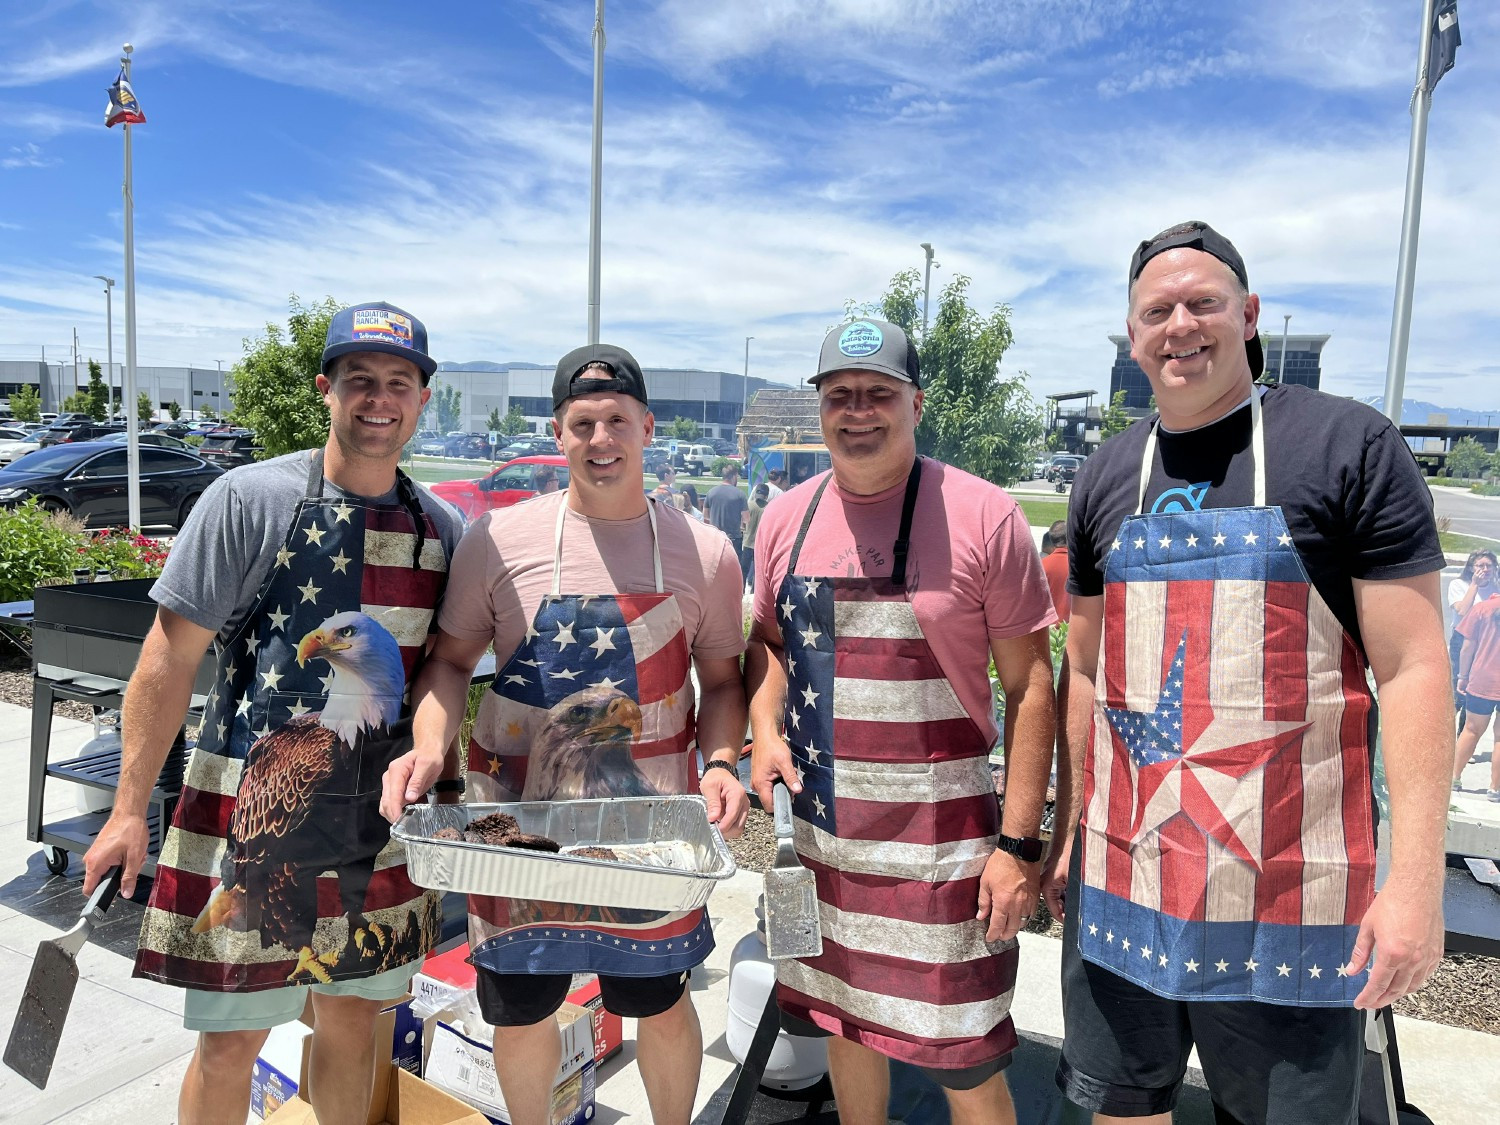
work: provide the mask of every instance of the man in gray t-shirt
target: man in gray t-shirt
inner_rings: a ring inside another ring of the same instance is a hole
[[[747,511],[747,501],[745,495],[738,487],[739,470],[737,465],[731,462],[722,469],[722,483],[709,491],[704,504],[705,513],[708,520],[728,537],[735,548],[737,556],[742,556],[743,521]]]
[[[184,1025],[202,1034],[183,1081],[178,1107],[183,1121],[241,1120],[248,1114],[252,1065],[271,1028],[298,1018],[310,994],[316,1018],[309,1087],[319,1120],[363,1120],[371,1093],[373,1020],[384,1004],[400,996],[440,930],[439,901],[406,878],[404,856],[377,807],[383,766],[408,743],[406,678],[423,654],[461,527],[457,514],[399,472],[398,460],[430,395],[427,383],[435,368],[420,320],[385,302],[368,302],[333,315],[316,385],[331,415],[324,446],[236,469],[213,484],[187,520],[151,593],[160,606],[125,694],[121,774],[113,812],[86,857],[86,894],[116,865],[124,894],[133,894],[154,826],[164,836],[136,955],[136,975],[184,989]],[[189,708],[196,669],[216,641],[217,671],[170,828],[147,824],[148,797]],[[458,796],[458,760],[451,750],[436,789],[450,800]]]

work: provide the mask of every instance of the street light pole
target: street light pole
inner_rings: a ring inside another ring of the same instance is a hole
[[[114,418],[113,362],[112,355],[113,342],[112,325],[112,288],[115,283],[114,279],[101,275],[92,275],[97,279],[104,282],[106,296],[107,316],[107,367],[106,382],[109,400],[108,418]]]
[[[742,387],[742,404],[741,418],[742,420],[747,408],[748,384],[748,373],[750,342],[755,338],[752,336],[745,337],[745,346],[744,369]]]
[[[1284,328],[1277,383],[1284,384],[1284,375],[1288,341],[1288,336],[1289,322],[1291,318],[1291,314],[1284,314]]]
[[[605,35],[604,26],[604,0],[596,0],[596,17],[592,35],[594,56],[593,95],[593,127],[591,161],[591,191],[590,214],[588,318],[588,344],[599,343],[600,323],[600,281],[602,186],[602,143]]]
[[[931,244],[925,242],[920,245],[925,254],[922,333],[924,343],[928,325],[928,319],[930,284],[930,275],[933,264],[934,250]]]

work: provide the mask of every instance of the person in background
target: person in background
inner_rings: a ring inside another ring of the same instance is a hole
[[[1475,750],[1479,739],[1487,730],[1500,700],[1500,598],[1487,596],[1472,607],[1463,617],[1457,629],[1463,641],[1456,669],[1456,688],[1464,697],[1465,718],[1456,743],[1453,790],[1461,790],[1461,774]],[[1500,804],[1500,754],[1492,756],[1487,800]],[[1482,560],[1475,568],[1477,586],[1480,569],[1486,561]]]
[[[785,469],[773,469],[767,473],[769,499],[773,499],[783,493],[789,486]]]
[[[558,477],[555,467],[548,465],[538,467],[534,475],[534,483],[538,494],[542,495],[558,491],[559,485]]]
[[[1482,548],[1470,552],[1463,570],[1458,577],[1450,581],[1447,592],[1447,603],[1452,613],[1452,630],[1449,641],[1450,657],[1456,689],[1460,652],[1464,641],[1457,627],[1475,605],[1500,593],[1500,575],[1497,571],[1497,556],[1493,551]],[[1463,696],[1455,690],[1457,710],[1464,711]]]
[[[695,486],[688,484],[682,486],[674,495],[673,499],[677,507],[698,522],[704,522],[704,517]]]
[[[761,482],[752,492],[746,515],[742,554],[744,571],[749,589],[754,590],[754,549],[757,531],[762,514],[769,500],[770,485]]]
[[[666,503],[673,503],[677,490],[675,483],[678,474],[678,470],[669,464],[662,466],[657,475],[658,482],[651,495],[660,501]]]
[[[735,462],[728,462],[721,471],[721,483],[710,490],[704,501],[704,513],[707,521],[724,533],[734,547],[738,556],[743,559],[743,530],[747,507],[746,495],[738,488],[739,468]]]
[[[1067,546],[1067,524],[1063,519],[1053,523],[1043,537],[1051,539],[1052,551],[1043,555],[1042,564],[1060,622],[1065,623],[1069,620],[1070,601],[1067,589],[1069,562]]]

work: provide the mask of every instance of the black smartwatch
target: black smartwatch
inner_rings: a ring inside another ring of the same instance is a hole
[[[1036,862],[1042,860],[1044,848],[1043,843],[1038,837],[1011,837],[1001,833],[998,838],[998,848],[1026,862]]]
[[[737,764],[721,760],[713,759],[709,759],[704,763],[703,773],[700,777],[706,774],[711,769],[718,768],[726,770],[736,774],[738,776]]]
[[[447,793],[452,792],[461,793],[465,792],[465,780],[461,777],[435,780],[430,790],[435,793]]]

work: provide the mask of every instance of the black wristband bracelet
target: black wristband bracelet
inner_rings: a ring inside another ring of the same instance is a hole
[[[705,762],[703,772],[704,776],[711,769],[720,768],[738,775],[737,764],[721,760],[714,759],[710,759]]]
[[[438,779],[432,786],[432,791],[436,793],[447,793],[452,792],[461,793],[465,792],[465,780],[461,778]]]

